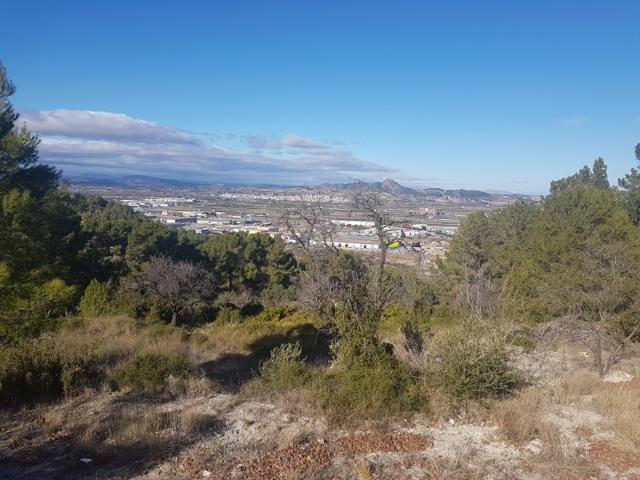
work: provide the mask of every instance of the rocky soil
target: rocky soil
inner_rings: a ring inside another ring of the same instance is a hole
[[[530,382],[528,389],[541,389],[540,398],[549,400],[540,418],[554,432],[551,436],[540,429],[530,440],[518,443],[510,440],[489,410],[484,415],[462,416],[441,420],[421,416],[394,423],[364,424],[347,428],[330,426],[318,412],[278,400],[259,400],[235,393],[221,393],[174,399],[133,398],[122,393],[100,393],[78,398],[49,407],[3,415],[0,431],[0,480],[33,479],[127,478],[143,480],[179,479],[270,480],[312,479],[469,479],[473,478],[530,480],[564,478],[622,480],[640,479],[640,456],[621,440],[611,421],[599,411],[587,390],[575,394],[571,401],[551,400],[568,388],[567,377],[590,368],[589,358],[578,347],[552,351],[536,351],[520,358],[519,365]],[[632,359],[624,362],[603,381],[623,392],[640,393],[640,362]],[[117,422],[125,417],[130,423]]]

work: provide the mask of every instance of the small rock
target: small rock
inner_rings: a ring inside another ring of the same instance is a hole
[[[84,458],[80,458],[80,462],[85,463],[83,464],[88,464],[92,462],[93,460],[90,458],[82,457]]]
[[[203,470],[202,472],[202,476],[206,478],[206,477],[210,477],[212,473],[211,472],[207,470]]]
[[[526,450],[530,452],[535,455],[541,453],[543,449],[540,440],[536,439],[534,439],[526,446]]]
[[[451,425],[455,425],[455,420],[452,418],[451,417],[448,421],[449,424]]]
[[[618,383],[627,382],[633,379],[634,375],[624,371],[620,370],[616,370],[611,372],[604,377],[603,381],[611,383]]]

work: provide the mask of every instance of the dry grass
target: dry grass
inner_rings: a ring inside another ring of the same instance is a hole
[[[130,399],[123,403],[123,397],[115,397],[109,400],[99,399],[91,406],[79,404],[74,400],[49,409],[44,414],[44,435],[60,432],[68,438],[75,452],[79,455],[94,458],[106,465],[125,465],[129,462],[141,462],[150,461],[179,450],[181,446],[193,443],[204,437],[223,431],[224,425],[218,416],[194,407],[182,409],[164,410],[163,404],[147,400],[138,400]]]
[[[184,410],[180,413],[178,429],[188,435],[201,435],[220,429],[221,425],[219,419],[213,415],[205,413],[197,409],[191,408]]]
[[[633,381],[616,384],[604,382],[593,372],[580,371],[571,376],[550,392],[554,402],[564,405],[577,404],[595,410],[604,417],[602,428],[612,431],[615,435],[613,442],[624,451],[640,454],[640,424],[637,420],[640,409],[640,379],[636,377]]]
[[[494,408],[494,418],[507,440],[516,445],[522,445],[538,437],[544,422],[542,418],[542,414],[544,399],[543,392],[538,389],[528,389],[517,393],[515,397],[498,402]]]
[[[121,316],[104,316],[88,319],[80,320],[64,327],[56,333],[56,340],[66,351],[82,351],[89,347],[98,359],[108,365],[115,365],[137,352],[144,351],[157,351],[189,355],[193,353],[188,344],[188,335],[182,329],[163,324],[143,325],[131,317]]]
[[[298,315],[294,314],[277,321],[262,321],[258,319],[249,319],[236,323],[216,323],[197,329],[192,336],[195,341],[191,342],[197,344],[204,349],[214,349],[218,354],[235,353],[248,353],[265,338],[287,337],[292,330],[303,325],[318,321],[310,316]]]
[[[463,456],[455,459],[439,458],[428,459],[423,466],[422,470],[428,473],[428,480],[474,480],[486,477],[486,472],[482,472],[477,469],[470,466],[469,458]]]
[[[640,423],[636,420],[640,409],[640,377],[625,383],[615,384],[604,382],[587,366],[583,365],[560,382],[550,386],[534,386],[520,392],[512,398],[498,402],[494,406],[493,418],[500,428],[504,438],[514,444],[522,446],[535,439],[539,440],[542,451],[531,459],[529,469],[547,478],[569,479],[587,478],[597,473],[596,464],[586,449],[580,446],[589,441],[597,431],[613,432],[614,438],[609,442],[621,451],[633,455],[640,455]],[[572,431],[561,430],[546,414],[564,409],[599,413],[603,421],[584,419],[577,420]]]
[[[538,423],[537,432],[543,449],[540,454],[534,456],[529,462],[528,470],[539,474],[543,478],[551,478],[561,480],[581,480],[587,478],[598,478],[599,469],[589,458],[588,452],[580,448],[576,448],[561,432],[558,428],[549,421]]]
[[[371,464],[364,458],[360,457],[355,462],[353,468],[353,473],[357,480],[373,480],[373,468]]]
[[[605,417],[605,425],[616,433],[615,443],[623,450],[640,455],[640,424],[638,417],[640,410],[640,379],[636,378],[633,382],[618,384],[603,384],[593,394],[593,404]]]

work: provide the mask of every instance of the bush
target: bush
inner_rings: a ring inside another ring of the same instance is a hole
[[[428,399],[420,384],[418,377],[407,367],[398,363],[394,357],[386,354],[386,358],[381,356],[376,363],[352,363],[348,366],[337,366],[317,378],[313,386],[315,397],[336,423],[342,423],[349,420],[388,417],[410,412],[427,411],[429,407]]]
[[[283,320],[292,315],[295,311],[295,309],[289,306],[282,306],[265,309],[258,314],[252,319],[258,322],[278,322]]]
[[[109,296],[108,291],[104,284],[101,283],[94,278],[88,285],[85,290],[79,304],[81,315],[86,318],[93,318],[110,312],[109,303]]]
[[[0,404],[9,405],[27,405],[39,402],[55,400],[65,396],[69,396],[79,393],[86,388],[98,388],[105,377],[93,353],[86,348],[78,352],[70,353],[61,348],[50,338],[42,338],[35,342],[25,342],[7,349],[0,354]]]
[[[48,342],[40,342],[36,343],[26,342],[6,349],[0,353],[0,404],[8,405],[32,404],[36,402],[56,399],[61,397],[64,391],[62,382],[63,362],[60,350],[54,345]]]
[[[409,316],[408,314],[402,306],[397,304],[393,304],[385,308],[381,317],[380,323],[378,327],[378,334],[396,334],[406,322]]]
[[[434,372],[437,379],[442,387],[455,397],[466,399],[481,399],[501,396],[512,390],[519,383],[519,376],[510,363],[510,353],[506,340],[502,335],[496,334],[482,336],[478,334],[474,335],[472,329],[461,327],[444,332],[436,340],[434,347],[435,354],[438,364]]]
[[[221,324],[226,324],[241,323],[242,319],[239,309],[234,307],[228,306],[224,306],[219,309],[216,318],[216,323]]]
[[[270,358],[263,363],[260,368],[262,383],[269,387],[277,390],[300,386],[304,384],[308,378],[309,374],[304,362],[301,357],[302,353],[302,349],[298,343],[286,343],[278,346],[272,349]]]
[[[145,352],[137,355],[128,361],[113,374],[111,379],[115,388],[129,388],[133,390],[149,392],[156,392],[164,390],[168,386],[169,377],[187,378],[193,375],[193,371],[192,367],[186,359],[178,355],[158,352]]]
[[[85,351],[63,360],[63,366],[61,376],[63,391],[65,396],[72,396],[80,393],[87,388],[98,388],[104,379],[104,373],[98,364],[95,357],[89,352]]]

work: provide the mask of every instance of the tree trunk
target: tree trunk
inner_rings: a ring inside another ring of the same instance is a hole
[[[173,311],[171,320],[170,325],[172,326],[176,326],[177,324],[177,312],[175,311]]]

